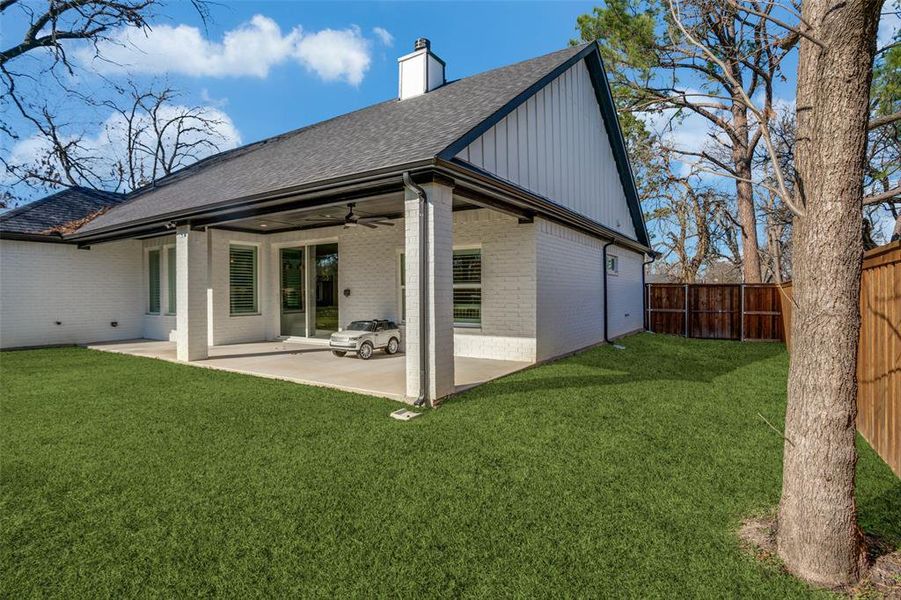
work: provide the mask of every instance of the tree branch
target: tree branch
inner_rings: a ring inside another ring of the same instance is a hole
[[[870,130],[876,129],[893,123],[897,121],[901,120],[901,111],[900,111],[887,115],[877,117],[869,121],[866,129]]]
[[[884,192],[863,197],[863,205],[866,206],[889,202],[896,203],[901,203],[901,185],[900,185]]]

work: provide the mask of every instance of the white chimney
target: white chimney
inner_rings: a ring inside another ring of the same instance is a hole
[[[445,83],[445,62],[430,51],[430,41],[425,38],[418,38],[415,43],[413,52],[399,58],[399,99],[403,100],[421,95],[437,88]]]

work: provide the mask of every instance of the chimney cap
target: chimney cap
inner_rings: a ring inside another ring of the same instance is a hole
[[[424,37],[420,37],[415,40],[414,45],[414,51],[423,49],[430,50],[430,40]]]

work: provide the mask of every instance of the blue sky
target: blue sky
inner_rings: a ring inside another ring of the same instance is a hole
[[[187,0],[172,0],[152,19],[150,32],[132,30],[112,34],[118,43],[100,47],[105,60],[95,60],[92,48],[83,42],[68,42],[69,56],[80,67],[76,75],[77,87],[85,93],[105,85],[125,82],[129,76],[142,85],[167,83],[182,92],[178,105],[209,107],[222,122],[220,149],[245,144],[397,96],[397,57],[410,51],[414,40],[421,35],[430,38],[433,50],[447,62],[447,78],[454,79],[537,56],[565,47],[575,35],[576,16],[591,11],[594,2],[223,2],[212,5],[212,19],[205,25]],[[63,97],[53,100],[56,111],[72,122],[73,133],[87,130],[97,148],[110,147],[103,125],[112,113],[103,109],[86,110],[82,104]],[[707,123],[697,118],[684,121],[676,137],[681,146],[696,147],[704,142]],[[37,152],[29,137],[32,132],[28,123],[18,122],[20,140],[10,148],[0,149],[17,163]],[[5,15],[2,30],[11,43],[28,24],[15,14]],[[15,64],[20,70],[38,72],[42,54],[32,53]],[[776,92],[787,99],[793,98],[793,82],[787,82]],[[28,193],[21,185],[16,192]]]
[[[114,84],[126,81],[126,73],[142,84],[166,82],[182,92],[179,105],[208,107],[222,121],[220,149],[245,144],[397,96],[397,57],[410,51],[414,40],[421,35],[430,38],[433,50],[447,62],[447,78],[454,79],[563,48],[575,34],[576,16],[590,11],[596,2],[220,2],[212,5],[212,16],[206,27],[187,0],[171,0],[151,21],[151,32],[134,32],[118,37],[119,44],[103,46],[103,55],[116,63],[98,62],[87,45],[73,41],[68,54],[81,68],[75,77],[78,88],[85,92],[106,84],[97,72]],[[98,108],[91,115],[63,97],[54,100],[56,108],[77,128],[84,122],[98,148],[110,146],[101,126],[111,115]],[[700,148],[707,140],[707,123],[699,117],[688,117],[673,132],[677,147]],[[0,148],[0,153],[15,160],[31,153],[29,124],[12,121],[21,137],[13,146]],[[776,86],[775,95],[786,106],[793,105],[795,57],[790,57],[784,65],[788,78]],[[0,34],[10,44],[27,25],[20,17],[5,15]],[[880,41],[886,41],[899,19],[895,16],[880,29]],[[27,57],[15,66],[27,72],[34,57]],[[700,88],[699,82],[682,81],[687,88]],[[34,196],[19,185],[15,193]]]
[[[519,3],[386,3],[380,2],[358,3],[239,2],[214,8],[214,22],[210,24],[208,38],[220,42],[225,32],[239,28],[258,14],[276,21],[285,35],[296,26],[310,34],[327,29],[344,30],[356,27],[367,42],[371,62],[356,86],[344,79],[326,81],[314,71],[291,60],[275,65],[265,78],[247,76],[199,77],[169,76],[178,88],[192,91],[194,102],[201,102],[204,89],[208,98],[226,101],[223,108],[234,121],[245,143],[394,97],[397,84],[397,57],[410,51],[415,38],[424,36],[432,40],[432,49],[448,63],[447,77],[453,79],[549,52],[565,46],[573,35],[576,16],[591,9],[591,2]],[[171,9],[168,22],[200,26],[200,21],[185,2]],[[385,44],[373,31],[375,27],[387,31],[393,39],[391,45]]]

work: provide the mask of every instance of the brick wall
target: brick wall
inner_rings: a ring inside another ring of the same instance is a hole
[[[608,249],[608,255],[614,255],[618,257],[619,269],[617,274],[608,274],[608,300],[609,304],[608,319],[608,334],[610,339],[643,329],[643,317],[642,313],[643,305],[641,277],[643,265],[643,256],[633,251],[611,245]]]
[[[211,345],[217,345],[261,341],[274,338],[277,334],[272,328],[272,317],[271,308],[274,289],[272,282],[272,260],[267,237],[262,235],[213,229],[211,233],[210,242],[210,286],[212,290],[211,315]],[[229,288],[229,248],[232,244],[257,246],[258,274],[258,295],[257,300],[258,314],[233,316],[230,311]],[[276,276],[279,268],[275,266]]]
[[[541,219],[536,219],[537,235],[537,271],[538,281],[537,304],[537,337],[538,341],[537,360],[544,360],[603,341],[603,302],[602,241],[557,224]]]
[[[40,345],[95,342],[139,338],[143,333],[145,313],[141,241],[126,241],[97,245],[88,250],[80,250],[73,245],[1,240],[0,245],[0,348]],[[110,326],[113,321],[118,323],[117,327]]]

